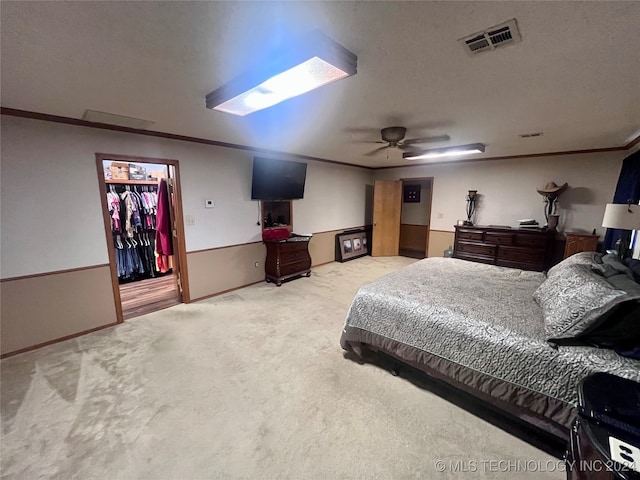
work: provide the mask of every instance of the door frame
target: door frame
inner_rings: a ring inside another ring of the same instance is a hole
[[[177,268],[182,289],[182,303],[190,303],[185,237],[179,166],[179,161],[172,159],[144,157],[117,154],[95,153],[98,181],[109,261],[117,322],[119,324],[124,322],[115,255],[115,248],[111,226],[111,220],[106,199],[107,191],[104,175],[103,161],[120,161],[128,163],[144,163],[172,166],[175,174],[174,183],[174,195],[173,210],[175,214],[175,224],[176,234],[173,238],[174,248],[177,252],[174,258]],[[167,167],[168,175],[171,173],[171,169]]]
[[[412,182],[423,182],[430,181],[430,192],[428,208],[427,215],[428,220],[426,240],[425,249],[425,255],[424,259],[428,257],[428,249],[430,236],[431,224],[432,203],[433,197],[434,181],[434,177],[417,177],[413,178],[402,178],[398,179],[402,182],[403,190],[405,183]],[[402,210],[401,212],[401,220],[402,218]],[[402,203],[401,206],[402,209]]]

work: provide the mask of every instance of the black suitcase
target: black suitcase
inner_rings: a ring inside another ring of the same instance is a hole
[[[569,480],[640,480],[640,383],[604,373],[597,373],[584,379],[579,386],[579,416],[571,429],[570,442],[566,458],[567,476]]]

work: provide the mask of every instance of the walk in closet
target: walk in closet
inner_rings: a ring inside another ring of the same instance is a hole
[[[172,186],[171,165],[116,160],[101,160],[106,200],[103,204],[109,225],[110,243],[113,275],[117,280],[124,320],[175,305],[182,302],[174,237],[175,227],[175,200]]]

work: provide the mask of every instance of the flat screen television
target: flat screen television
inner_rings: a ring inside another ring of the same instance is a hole
[[[257,200],[283,200],[302,199],[304,195],[304,191],[307,165],[304,163],[272,159],[270,158],[254,157],[253,162],[252,189],[252,199]]]

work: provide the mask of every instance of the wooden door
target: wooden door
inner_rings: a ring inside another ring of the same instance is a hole
[[[372,240],[372,256],[395,256],[399,254],[400,221],[401,217],[402,185],[402,181],[376,181],[374,187],[373,229]]]
[[[167,165],[168,171],[167,185],[169,200],[169,214],[171,227],[171,231],[173,251],[173,272],[176,280],[178,292],[178,299],[180,303],[183,302],[183,291],[181,269],[180,247],[178,243],[178,234],[176,208],[176,193],[177,187],[175,167],[172,165]]]

